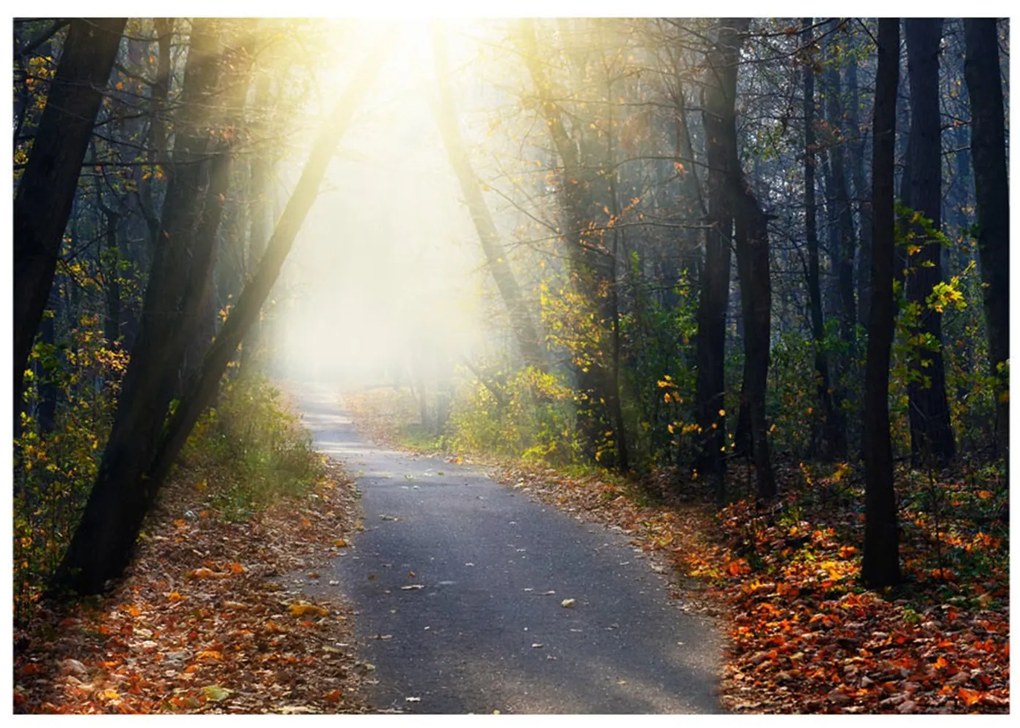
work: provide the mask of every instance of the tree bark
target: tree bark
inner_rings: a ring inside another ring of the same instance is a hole
[[[831,49],[836,40],[830,39],[830,66],[826,74],[826,101],[828,122],[832,130],[829,151],[831,163],[830,190],[833,208],[831,214],[837,232],[838,246],[836,250],[831,251],[835,262],[840,313],[840,329],[842,337],[849,346],[852,359],[855,351],[855,331],[857,316],[854,292],[853,273],[855,238],[850,200],[847,185],[845,136],[843,113],[841,73]],[[838,19],[835,23],[838,28]]]
[[[177,126],[177,137],[162,218],[162,228],[146,290],[140,326],[121,390],[120,404],[82,520],[54,577],[57,584],[90,593],[101,590],[106,580],[123,571],[152,494],[143,477],[159,438],[186,346],[192,338],[186,327],[204,287],[212,242],[207,236],[197,238],[205,195],[222,169],[224,156],[217,153],[210,162],[210,109],[216,104],[222,60],[218,40],[219,30],[211,20],[194,21]]]
[[[912,464],[916,467],[927,465],[945,466],[955,458],[955,446],[945,388],[945,371],[942,348],[941,314],[926,303],[935,285],[942,281],[941,240],[929,236],[921,226],[913,225],[920,251],[910,257],[906,288],[907,298],[919,310],[918,321],[911,334],[932,343],[914,344],[911,359],[911,374],[908,385]],[[909,163],[909,206],[929,220],[935,233],[941,229],[942,168],[938,73],[942,19],[904,20],[907,51],[911,109],[908,149]]]
[[[82,162],[126,21],[122,18],[80,19],[72,21],[42,115],[29,159],[18,188],[13,205],[14,237],[14,388],[13,392],[15,437],[19,433],[24,391],[24,372],[52,285],[63,236],[76,190]]]
[[[893,585],[900,581],[899,552],[899,531],[894,481],[888,405],[889,365],[895,318],[895,302],[893,294],[893,275],[895,238],[894,201],[894,173],[897,89],[899,76],[899,18],[878,20],[878,60],[873,127],[872,193],[873,215],[871,291],[872,297],[869,314],[869,332],[865,376],[863,439],[863,455],[866,485],[865,500],[865,531],[862,570],[863,583],[875,588]]]
[[[803,68],[804,160],[805,207],[805,241],[807,249],[807,281],[812,335],[814,339],[814,366],[817,379],[817,394],[823,422],[821,454],[827,461],[845,456],[847,446],[845,420],[834,402],[828,355],[825,349],[824,321],[820,281],[820,256],[817,226],[817,212],[815,175],[817,160],[817,144],[815,131],[814,64],[810,49],[814,43],[811,18],[803,18],[802,23],[803,30],[802,43],[808,49]]]
[[[996,429],[998,454],[1008,463],[1009,434],[1008,371],[1009,349],[1009,184],[1007,168],[1004,103],[998,51],[997,21],[993,19],[966,19],[964,23],[966,49],[965,72],[972,117],[971,148],[977,206],[978,242],[991,372],[996,382]]]
[[[163,428],[166,405],[154,417],[159,427],[146,431],[144,441],[123,431],[124,421],[137,420],[135,402],[128,399],[124,418],[120,410],[98,475],[81,522],[53,580],[54,587],[95,594],[103,589],[107,581],[120,575],[129,560],[143,519],[199,416],[213,398],[224,371],[269,294],[328,167],[337,144],[381,64],[389,45],[380,43],[363,64],[317,140],[297,186],[277,226],[252,281],[245,288],[197,370],[186,385],[177,407]],[[210,62],[209,40],[198,23],[200,49],[207,49],[195,56],[205,58],[204,70],[215,75],[216,62]],[[195,86],[194,95],[211,90],[204,76],[198,77],[207,83],[189,83],[186,73],[185,87]],[[175,363],[179,364],[184,352],[177,350]],[[195,297],[201,290],[194,287],[189,293]],[[177,373],[173,362],[164,368]],[[190,140],[185,138],[183,148],[190,149]]]
[[[724,395],[725,391],[725,327],[728,304],[734,205],[728,181],[736,155],[735,107],[737,66],[745,21],[720,21],[717,38],[707,57],[706,78],[703,94],[703,123],[705,131],[708,172],[708,228],[705,240],[705,263],[697,313],[696,362],[696,415],[701,434],[699,452],[695,467],[701,473],[715,477],[721,486],[725,474],[726,452]]]

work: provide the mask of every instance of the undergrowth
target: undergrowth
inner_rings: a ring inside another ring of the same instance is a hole
[[[300,495],[315,485],[323,476],[323,458],[315,452],[308,436],[295,415],[286,409],[279,391],[261,376],[246,376],[225,383],[216,407],[207,411],[196,425],[182,454],[181,464],[190,470],[200,491],[207,490],[212,505],[230,520],[240,521],[265,508],[281,498]]]

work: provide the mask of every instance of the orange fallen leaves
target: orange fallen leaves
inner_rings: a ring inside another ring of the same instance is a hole
[[[26,628],[16,627],[13,702],[15,713],[92,714],[129,713],[264,713],[295,704],[310,712],[357,712],[362,710],[358,690],[361,675],[348,648],[322,646],[353,643],[349,620],[343,619],[342,604],[313,605],[300,627],[278,616],[293,599],[263,575],[316,568],[327,544],[352,528],[354,496],[344,487],[317,494],[315,501],[286,503],[259,521],[237,524],[210,518],[200,524],[168,518],[150,527],[153,538],[142,543],[129,573],[112,594],[86,604],[62,606],[41,603],[37,617]],[[173,513],[201,510],[180,482],[164,492],[163,501]],[[293,509],[300,508],[314,531],[299,533]],[[182,527],[189,529],[185,540],[174,539]],[[320,619],[323,612],[337,614],[337,619]],[[237,552],[245,554],[245,564],[235,560]]]

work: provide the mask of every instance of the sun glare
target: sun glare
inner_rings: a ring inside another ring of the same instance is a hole
[[[287,375],[311,375],[353,385],[393,383],[404,378],[410,364],[424,360],[448,363],[469,352],[480,338],[482,278],[480,254],[428,102],[434,94],[433,47],[430,20],[408,20],[380,22],[361,21],[345,33],[358,44],[389,35],[397,40],[376,85],[352,129],[346,135],[318,199],[303,228],[277,292],[277,304],[268,315],[278,341],[279,367]],[[349,54],[327,73],[320,90],[324,107],[332,103],[328,96],[340,94],[350,70]],[[451,55],[466,58],[472,51],[460,24],[457,32],[446,33]]]

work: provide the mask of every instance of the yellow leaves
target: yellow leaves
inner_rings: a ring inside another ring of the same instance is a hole
[[[304,617],[308,616],[317,617],[325,617],[330,613],[326,608],[304,601],[298,601],[288,605],[288,611],[293,615],[299,617]]]
[[[221,651],[217,650],[204,650],[198,652],[195,657],[196,661],[206,663],[212,663],[221,662],[223,659],[223,655]]]
[[[168,600],[172,603],[177,603],[185,600],[189,597],[183,595],[178,591],[174,590],[166,595]]]

